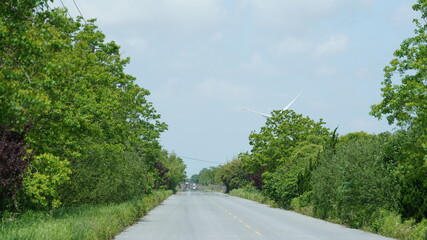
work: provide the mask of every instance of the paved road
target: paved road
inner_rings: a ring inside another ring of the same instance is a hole
[[[268,207],[268,206],[247,200],[213,192],[193,191],[179,193],[170,197],[161,205],[154,209],[146,216],[117,236],[115,240],[244,240],[319,240],[389,240],[391,239],[358,230],[348,228],[288,211]]]

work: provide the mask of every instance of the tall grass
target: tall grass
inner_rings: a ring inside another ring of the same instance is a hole
[[[265,204],[269,205],[273,207],[276,207],[277,204],[272,200],[265,196],[258,190],[252,187],[244,187],[246,188],[235,189],[231,190],[229,194],[233,196],[239,197]]]
[[[65,207],[46,212],[36,212],[30,211],[18,217],[10,216],[4,217],[0,223],[0,240],[34,240],[38,239],[61,240],[86,240],[111,239],[125,228],[133,223],[172,194],[172,191],[156,191],[153,194],[119,204],[91,205],[72,207]]]
[[[386,236],[404,240],[427,240],[427,219],[425,219],[421,222],[416,225],[415,220],[411,219],[407,220],[403,220],[399,214],[385,210],[379,210],[375,217],[375,220],[371,226],[367,226],[362,229],[380,234]]]

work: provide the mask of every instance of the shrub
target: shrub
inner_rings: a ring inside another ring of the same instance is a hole
[[[414,229],[415,222],[413,219],[409,220],[402,221],[402,219],[400,215],[396,213],[389,211],[385,210],[381,210],[376,214],[376,220],[372,224],[372,230],[373,230],[383,235],[400,239],[406,239],[411,240],[411,234]]]
[[[57,157],[51,154],[46,153],[35,157],[28,168],[26,177],[24,179],[24,192],[30,197],[30,201],[38,205],[46,207],[59,207],[61,203],[58,192],[58,187],[68,181],[71,171],[69,168],[69,162],[66,160],[61,160]]]
[[[335,154],[320,158],[318,167],[314,170],[312,179],[313,193],[313,200],[315,215],[322,218],[340,219],[344,223],[352,227],[356,227],[369,226],[372,222],[372,214],[379,208],[391,210],[396,210],[397,206],[397,201],[398,185],[390,167],[385,161],[384,146],[387,140],[382,137],[372,135],[369,139],[365,137],[361,138],[352,139],[345,143],[337,146]]]
[[[295,211],[305,215],[311,216],[315,215],[313,213],[313,207],[311,204],[311,200],[313,192],[311,191],[307,191],[309,192],[306,192],[300,196],[292,199],[290,203],[290,208]]]
[[[411,237],[412,239],[417,240],[427,240],[427,219],[423,219],[423,221],[422,221],[416,226],[412,232]]]

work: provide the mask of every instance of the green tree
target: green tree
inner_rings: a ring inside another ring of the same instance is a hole
[[[249,174],[252,174],[252,179],[261,179],[256,175],[269,174],[275,172],[278,167],[286,165],[292,165],[292,161],[297,161],[292,159],[292,155],[301,148],[301,143],[310,139],[320,139],[324,138],[330,134],[327,128],[323,127],[324,123],[321,119],[318,123],[309,118],[288,110],[289,111],[274,111],[272,117],[267,120],[266,125],[262,127],[259,133],[253,132],[249,135],[250,144],[252,147],[251,154],[242,156],[242,160]],[[263,185],[259,183],[254,183],[258,188]]]
[[[212,167],[208,168],[204,168],[199,172],[198,177],[198,183],[203,185],[207,185],[214,184],[215,182],[215,174],[218,169],[218,167]]]
[[[178,157],[175,153],[169,153],[165,150],[160,152],[160,155],[157,161],[158,171],[157,175],[160,186],[157,187],[163,187],[171,190],[176,192],[176,186],[184,181],[186,177],[185,170],[186,167],[182,159]]]
[[[65,45],[67,37],[74,27],[63,17],[63,12],[58,10],[54,11],[47,11],[47,1],[40,1],[31,0],[27,1],[1,1],[0,6],[0,122],[0,128],[19,135],[25,135],[25,142],[29,143],[25,149],[33,148],[29,136],[31,131],[35,128],[35,124],[41,115],[49,110],[50,100],[46,91],[52,86],[52,79],[47,77],[50,67],[54,65],[52,56],[60,52]],[[48,158],[35,159],[34,165],[42,159],[47,161],[40,165],[39,171],[50,180],[57,179],[56,183],[44,185],[55,187],[44,192],[51,196],[56,195],[56,185],[63,182],[55,177],[55,171],[48,170],[56,167],[54,164],[67,161],[48,161],[48,159],[56,159],[54,155]],[[60,164],[64,173],[69,172],[67,164]],[[27,153],[22,160],[31,161],[31,155]],[[44,152],[35,152],[36,155],[43,156]],[[36,176],[38,174],[31,174],[27,177]],[[26,175],[20,173],[21,178]]]
[[[30,161],[29,172],[25,176],[27,196],[34,196],[35,201],[45,206],[44,197],[53,201],[47,205],[56,205],[62,200],[68,204],[117,201],[131,198],[139,194],[149,192],[154,185],[156,159],[160,156],[161,148],[158,141],[161,132],[166,130],[166,125],[159,121],[160,116],[146,99],[149,91],[135,84],[135,78],[125,73],[124,68],[131,61],[120,56],[120,47],[113,42],[105,42],[105,35],[98,30],[93,20],[89,20],[84,25],[81,19],[67,18],[65,9],[49,9],[47,0],[30,0],[26,1],[6,0],[0,3],[0,128],[20,135],[25,130],[25,141],[35,156],[49,156]],[[47,190],[40,192],[35,190],[36,186],[43,186]],[[57,176],[62,176],[63,180],[58,180]]]
[[[378,118],[386,117],[390,124],[395,123],[408,132],[404,135],[410,136],[411,143],[406,142],[406,146],[402,148],[402,154],[399,158],[400,174],[404,185],[402,189],[402,212],[405,217],[415,217],[419,222],[422,217],[427,217],[427,202],[426,198],[427,192],[427,94],[427,37],[426,33],[427,27],[427,2],[424,0],[418,0],[418,3],[413,6],[413,9],[421,14],[421,19],[414,19],[415,27],[415,36],[407,39],[402,42],[399,49],[394,52],[395,58],[384,68],[385,76],[383,83],[382,93],[383,99],[380,103],[372,106],[371,114]]]
[[[226,189],[226,192],[230,192],[231,190],[241,188],[246,186],[250,184],[249,180],[248,179],[247,173],[244,168],[242,160],[238,158],[236,158],[224,165],[220,166],[216,173],[215,179],[216,178],[217,178],[216,182],[225,185]]]
[[[192,183],[198,183],[198,181],[199,175],[197,174],[193,174],[190,179]]]
[[[385,79],[383,83],[382,93],[383,99],[379,104],[372,106],[371,114],[379,118],[385,115],[390,124],[396,122],[398,126],[416,125],[427,127],[427,110],[426,106],[427,98],[427,60],[425,57],[427,54],[427,37],[426,32],[427,26],[426,22],[427,18],[427,2],[424,0],[420,0],[412,8],[421,13],[421,20],[413,19],[416,26],[415,32],[416,36],[404,40],[399,49],[394,52],[395,58],[391,61],[389,65],[384,68],[385,75]],[[400,77],[400,84],[392,84],[397,80],[394,76],[397,72]]]
[[[310,183],[312,167],[317,164],[318,155],[322,152],[325,140],[325,136],[308,136],[306,140],[298,143],[289,159],[280,166],[272,173],[267,172],[263,175],[265,184],[263,188],[264,192],[272,199],[274,200],[283,207],[288,208],[292,199],[297,197],[312,189]]]

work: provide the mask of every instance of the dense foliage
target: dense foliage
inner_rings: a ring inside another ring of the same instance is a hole
[[[266,195],[276,201],[283,206],[288,206],[292,198],[296,197],[300,193],[304,192],[304,185],[307,180],[304,176],[305,171],[316,162],[317,154],[322,150],[322,144],[330,134],[328,130],[323,126],[324,122],[321,121],[317,122],[289,110],[287,111],[274,111],[272,117],[267,120],[266,126],[262,127],[259,133],[254,132],[248,137],[252,146],[251,154],[242,158],[243,163],[248,172],[251,176],[255,186],[263,190]],[[258,178],[252,177],[258,174]]]
[[[337,218],[352,226],[359,227],[371,224],[372,216],[377,209],[397,210],[398,204],[397,197],[398,183],[393,174],[395,166],[393,162],[390,162],[386,155],[384,147],[390,139],[388,134],[378,136],[362,134],[355,137],[345,139],[346,136],[339,140],[333,155],[322,155],[319,159],[318,165],[313,172],[312,184],[313,190],[312,196],[315,214],[323,218]]]
[[[130,60],[121,58],[119,46],[113,42],[105,42],[105,35],[98,29],[93,19],[83,23],[81,18],[75,19],[68,18],[64,9],[50,9],[47,0],[5,0],[0,2],[0,127],[1,131],[0,154],[1,167],[0,186],[0,209],[14,210],[19,205],[32,208],[47,207],[58,207],[61,203],[70,204],[120,202],[162,188],[175,189],[176,184],[184,178],[184,165],[181,159],[162,150],[158,142],[159,135],[168,127],[159,120],[160,116],[146,99],[150,92],[137,85],[134,78],[123,71]]]
[[[427,101],[427,26],[426,22],[427,18],[427,2],[424,0],[420,0],[412,8],[421,13],[421,19],[413,19],[416,26],[415,32],[416,36],[404,40],[399,49],[394,52],[395,57],[384,70],[385,74],[382,91],[383,100],[379,104],[372,106],[371,114],[379,118],[386,117],[390,124],[395,123],[404,129],[398,133],[403,142],[395,144],[399,150],[396,157],[398,160],[400,177],[403,185],[401,193],[402,214],[406,217],[414,216],[419,220],[427,215]],[[399,77],[395,76],[398,73]]]
[[[157,186],[163,186],[164,188],[171,189],[175,194],[177,185],[183,182],[186,177],[185,170],[186,167],[181,158],[180,158],[174,153],[168,153],[166,150],[161,151],[154,165],[157,170],[158,174],[156,180],[157,178]]]
[[[204,185],[209,185],[214,184],[216,183],[215,178],[216,173],[218,169],[217,167],[211,167],[209,168],[203,168],[199,173],[197,176],[197,183]]]
[[[268,118],[264,127],[262,127],[259,133],[253,132],[249,137],[250,144],[252,147],[251,156],[242,158],[244,165],[251,175],[256,187],[261,188],[265,183],[264,178],[275,179],[274,175],[278,176],[282,174],[278,168],[286,168],[285,172],[289,170],[296,174],[311,161],[305,152],[306,145],[312,147],[316,148],[315,145],[322,141],[323,137],[328,136],[328,130],[323,126],[324,122],[320,121],[316,122],[307,117],[304,117],[292,111],[274,111],[271,118]],[[268,193],[274,195],[274,186],[270,186]],[[297,155],[304,155],[304,157],[298,158]],[[288,176],[293,179],[297,176]]]
[[[243,161],[239,158],[235,158],[235,159],[228,163],[219,167],[216,174],[215,175],[215,183],[218,184],[222,184],[226,187],[226,191],[229,192],[234,189],[236,189],[241,188],[246,186],[250,183],[247,176],[247,173],[244,168]]]

